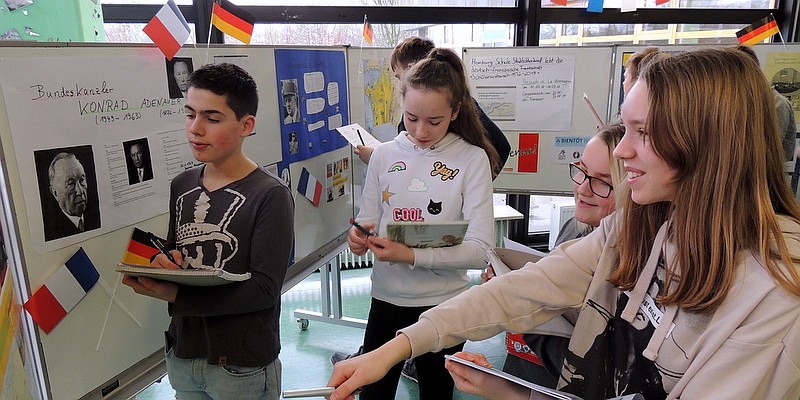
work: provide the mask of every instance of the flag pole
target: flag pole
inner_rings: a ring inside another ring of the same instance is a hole
[[[781,32],[779,28],[778,29],[778,34],[783,45],[785,53],[786,52],[788,52],[788,49],[785,41]],[[773,14],[771,12],[770,15],[773,19],[775,19]],[[777,22],[777,20],[775,21]],[[777,23],[776,24],[777,27]]]
[[[217,3],[214,0],[212,3],[212,15],[210,20],[209,21],[209,25],[207,41],[207,50],[205,59],[203,64],[206,65],[208,62],[208,57],[210,49],[210,40],[212,31],[213,23],[213,5]]]

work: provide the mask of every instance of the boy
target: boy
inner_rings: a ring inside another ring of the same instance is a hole
[[[168,377],[179,398],[260,399],[278,399],[280,395],[279,325],[281,289],[292,249],[294,204],[289,190],[280,179],[269,174],[243,153],[243,141],[254,130],[258,99],[256,84],[246,71],[232,64],[205,65],[190,75],[186,103],[186,134],[195,159],[204,163],[175,177],[170,187],[170,215],[167,245],[176,263],[170,262],[165,254],[158,254],[150,264],[163,268],[220,268],[233,273],[251,272],[250,280],[211,287],[195,287],[144,278],[125,276],[122,281],[139,293],[167,301],[172,320],[166,335],[166,360]]]

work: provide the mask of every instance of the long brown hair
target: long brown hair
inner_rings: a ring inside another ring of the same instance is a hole
[[[457,134],[470,144],[480,147],[485,151],[489,159],[491,170],[494,178],[499,170],[500,158],[496,150],[488,138],[485,127],[481,124],[475,103],[470,93],[463,63],[454,51],[444,48],[435,48],[423,59],[413,65],[407,73],[401,87],[401,93],[403,97],[409,87],[423,90],[446,90],[450,96],[450,105],[453,110],[460,110],[456,118],[449,123],[448,131]]]
[[[787,248],[777,217],[783,215],[799,221],[800,210],[786,182],[782,150],[777,133],[778,128],[772,95],[767,81],[756,62],[742,52],[729,47],[691,51],[649,63],[639,74],[647,86],[649,103],[646,131],[654,151],[670,166],[676,170],[674,201],[643,205],[634,204],[628,196],[624,201],[624,218],[618,243],[620,264],[609,280],[626,291],[632,289],[650,252],[656,232],[665,221],[671,220],[671,240],[675,246],[675,260],[666,266],[665,290],[658,300],[664,305],[672,304],[696,312],[712,312],[723,302],[731,288],[742,251],[753,252],[779,286],[796,296],[800,296],[800,274]]]

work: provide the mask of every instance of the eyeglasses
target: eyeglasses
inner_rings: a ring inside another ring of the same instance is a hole
[[[603,198],[608,198],[613,190],[613,185],[599,178],[591,176],[583,169],[574,163],[570,163],[570,174],[571,178],[576,184],[580,185],[588,179],[589,181],[590,190],[596,195]]]

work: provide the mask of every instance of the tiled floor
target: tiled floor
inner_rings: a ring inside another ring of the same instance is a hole
[[[297,389],[325,386],[331,374],[332,366],[329,361],[330,355],[335,351],[354,351],[361,345],[363,334],[362,329],[315,321],[311,321],[307,330],[302,332],[293,314],[295,308],[320,312],[320,274],[314,273],[282,296],[281,333],[282,350],[280,357],[283,367],[282,390]],[[343,312],[345,316],[356,318],[366,318],[369,306],[370,269],[355,269],[342,271],[342,284]],[[499,367],[503,364],[505,356],[503,335],[479,342],[467,342],[465,350],[484,353],[492,364]],[[165,400],[174,398],[174,393],[166,377],[159,382],[155,383],[133,398],[136,400]],[[416,384],[402,377],[396,399],[401,400],[417,399],[418,395]],[[461,393],[456,393],[454,400],[476,399],[477,397]],[[469,271],[473,281],[479,282],[478,271]]]

